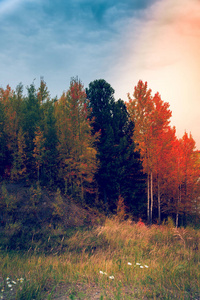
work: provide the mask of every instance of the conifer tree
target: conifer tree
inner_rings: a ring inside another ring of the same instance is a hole
[[[2,99],[1,95],[0,97],[0,179],[1,179],[4,173],[5,167],[6,167],[7,149],[6,141],[5,124],[5,113],[4,109],[5,109]],[[1,88],[0,91],[1,93]]]
[[[42,131],[44,139],[44,146],[45,150],[43,154],[43,168],[42,166],[40,177],[43,184],[47,184],[53,187],[56,182],[58,168],[57,164],[58,160],[57,161],[58,156],[57,145],[58,141],[56,129],[55,105],[56,100],[57,99],[47,99],[41,106],[41,112],[42,116],[41,125],[40,127]]]
[[[26,144],[27,165],[27,169],[28,175],[32,177],[32,170],[34,170],[34,159],[33,155],[34,145],[34,141],[36,129],[40,122],[40,103],[37,97],[36,90],[34,84],[31,84],[30,87],[27,87],[28,95],[23,102],[22,119],[22,123]]]
[[[116,209],[117,202],[119,195],[123,196],[127,205],[133,209],[133,204],[136,199],[137,192],[136,183],[136,174],[138,175],[141,168],[138,158],[135,157],[139,154],[134,153],[135,146],[131,138],[133,133],[134,126],[129,117],[124,102],[120,99],[115,102],[114,97],[114,89],[105,80],[102,79],[91,82],[86,90],[89,101],[89,105],[92,109],[90,117],[93,121],[93,132],[100,132],[100,138],[98,144],[97,142],[98,152],[98,157],[100,162],[98,171],[96,175],[96,179],[99,187],[99,196],[103,201],[106,209]]]

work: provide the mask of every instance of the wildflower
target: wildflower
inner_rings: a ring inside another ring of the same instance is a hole
[[[8,281],[11,279],[8,277],[5,279]]]
[[[132,263],[128,262],[128,265],[132,265]]]
[[[19,279],[20,283],[21,283],[25,280],[22,278]]]
[[[110,279],[114,279],[114,276],[109,276]]]
[[[107,275],[106,271],[105,273],[104,271],[104,275]]]
[[[140,268],[144,268],[144,266],[140,265]]]
[[[4,288],[3,289],[2,287],[1,292],[4,292]]]
[[[101,274],[104,274],[104,272],[102,271],[98,272]]]
[[[11,288],[12,286],[12,285],[8,283],[8,287]]]
[[[149,266],[145,265],[144,264],[145,268],[149,268]]]
[[[140,263],[136,263],[136,265],[139,265],[137,266],[142,265]]]
[[[14,284],[16,284],[16,282],[14,281],[11,282]]]

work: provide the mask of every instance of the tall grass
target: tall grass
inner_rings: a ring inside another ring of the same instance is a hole
[[[65,250],[61,253],[48,255],[35,251],[31,253],[4,252],[0,253],[0,283],[1,287],[0,296],[4,299],[58,299],[61,294],[63,298],[59,299],[200,299],[200,232],[191,228],[177,229],[171,226],[140,226],[129,221],[120,222],[116,219],[106,219],[105,225],[79,231],[65,239]],[[12,285],[12,290],[8,287],[7,278],[17,283]],[[16,280],[23,277],[22,283]]]

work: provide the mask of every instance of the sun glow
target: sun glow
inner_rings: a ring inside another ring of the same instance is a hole
[[[174,0],[169,0],[165,1],[159,1],[155,3],[147,13],[147,17],[145,22],[141,23],[138,38],[130,42],[130,53],[128,57],[126,67],[127,77],[133,81],[126,84],[130,86],[128,92],[132,93],[135,86],[140,79],[147,82],[153,93],[159,92],[164,101],[169,102],[172,113],[172,125],[176,127],[178,137],[182,137],[185,131],[191,133],[196,142],[197,148],[200,149],[200,135],[199,131],[200,105],[199,85],[200,71],[200,2],[196,0],[179,0],[175,2]],[[125,88],[125,81],[121,86],[121,90]]]

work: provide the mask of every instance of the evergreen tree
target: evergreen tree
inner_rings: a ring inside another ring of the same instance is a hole
[[[4,105],[0,96],[0,179],[1,179],[4,173],[4,172],[6,165],[7,149],[6,140],[5,125],[5,118]]]
[[[36,90],[34,84],[31,84],[30,87],[27,87],[28,95],[23,102],[22,118],[23,130],[25,137],[26,144],[27,166],[27,170],[28,174],[32,179],[33,177],[33,171],[35,168],[35,164],[33,155],[34,145],[35,131],[36,133],[37,126],[39,126],[40,118],[40,103],[37,97]]]
[[[93,119],[93,132],[100,132],[100,138],[97,145],[98,149],[98,158],[100,162],[99,168],[96,174],[96,178],[99,188],[99,196],[103,201],[106,208],[107,209],[115,210],[117,201],[120,194],[124,197],[126,204],[128,204],[131,209],[133,209],[132,205],[136,199],[133,199],[136,194],[136,177],[138,174],[141,167],[140,163],[134,151],[135,147],[131,137],[133,133],[133,124],[130,120],[124,103],[122,100],[114,101],[114,89],[105,80],[101,79],[90,82],[88,89],[86,89],[87,96],[89,100],[89,105],[92,109],[90,117]]]
[[[43,103],[41,107],[42,115],[41,128],[43,132],[44,140],[44,145],[45,151],[43,154],[43,164],[41,170],[41,180],[43,184],[47,184],[51,186],[54,186],[56,179],[58,170],[57,161],[58,154],[57,147],[58,140],[57,136],[56,127],[55,106],[55,104],[56,100],[52,99],[54,100],[47,99],[47,101]]]

